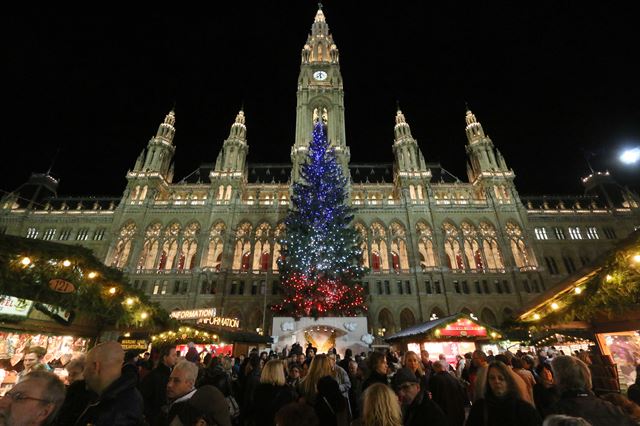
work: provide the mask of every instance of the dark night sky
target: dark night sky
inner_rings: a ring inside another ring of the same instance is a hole
[[[512,2],[441,5],[448,2],[396,2],[325,1],[324,10],[340,54],[345,91],[347,138],[353,162],[391,162],[395,106],[398,99],[427,161],[440,161],[445,168],[466,181],[465,163],[464,102],[468,103],[514,171],[520,194],[582,193],[578,178],[588,172],[582,150],[597,154],[591,160],[597,169],[610,169],[621,183],[639,186],[640,164],[626,168],[617,163],[617,153],[624,145],[640,145],[639,33],[636,15],[622,4],[612,3],[586,7],[584,2],[532,2],[530,7],[515,6]],[[301,52],[317,8],[313,1],[239,3],[182,16],[178,10],[157,8],[162,13],[128,17],[6,16],[0,19],[0,33],[3,41],[2,142],[5,174],[0,189],[11,190],[27,179],[30,172],[46,170],[58,147],[61,151],[52,173],[61,179],[61,195],[121,195],[125,185],[125,174],[175,101],[176,105],[176,181],[204,162],[213,162],[240,106],[244,102],[250,147],[249,162],[288,162],[295,128],[295,92]]]

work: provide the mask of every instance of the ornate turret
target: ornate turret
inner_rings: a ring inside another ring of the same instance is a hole
[[[336,149],[336,157],[347,175],[350,155],[349,149],[346,145],[346,138],[344,114],[344,99],[343,84],[339,66],[339,52],[330,32],[324,13],[320,4],[306,42],[303,47],[301,55],[301,66],[298,80],[295,141],[291,151],[291,157],[293,165],[292,175],[293,181],[297,180],[299,173],[299,167],[305,160],[315,121],[322,119],[326,124],[329,142]]]
[[[151,174],[157,173],[168,182],[170,182],[169,175],[169,171],[175,151],[173,144],[173,140],[175,133],[175,113],[173,109],[165,116],[164,122],[159,125],[156,135],[150,139],[147,148],[146,157],[142,166],[140,167],[141,160],[144,150],[136,163],[135,171]]]
[[[485,133],[481,124],[471,110],[467,107],[466,115],[465,119],[466,123],[466,133],[468,142],[466,149],[469,159],[467,170],[470,182],[475,182],[478,178],[494,176],[504,176],[509,175],[513,178],[513,173],[509,169],[502,155],[495,148],[492,141]]]
[[[218,156],[212,176],[218,177],[224,175],[231,178],[242,178],[245,169],[248,146],[246,136],[245,116],[242,108],[237,115],[235,121],[231,126],[228,138],[224,141],[223,146]]]
[[[410,127],[406,120],[404,115],[398,106],[397,113],[395,119],[396,123],[394,129],[394,133],[395,137],[394,142],[393,149],[395,157],[395,163],[396,169],[400,174],[414,172],[427,172],[426,164],[422,153],[418,145],[416,140],[412,137]]]

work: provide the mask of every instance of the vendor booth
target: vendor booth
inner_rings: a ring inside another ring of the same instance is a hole
[[[63,367],[71,360],[82,355],[104,334],[120,328],[138,329],[168,322],[168,315],[156,305],[148,302],[146,296],[131,288],[124,280],[121,272],[107,267],[94,257],[90,250],[80,247],[3,235],[0,239],[0,362],[0,394],[3,394],[15,384],[19,373],[23,370],[23,359],[30,349],[36,346],[39,353],[45,352],[41,362],[64,380],[67,372]]]
[[[484,350],[493,349],[495,344],[502,338],[502,332],[465,314],[462,313],[433,320],[407,328],[384,339],[389,343],[404,351],[412,351],[418,354],[423,350],[429,351],[430,360],[435,361],[439,360],[439,355],[443,354],[449,364],[455,365],[457,361],[456,356],[480,349]]]
[[[174,330],[168,330],[161,333],[156,333],[151,339],[152,345],[176,344],[176,350],[184,355],[188,349],[187,344],[192,341],[200,353],[210,353],[214,355],[223,355],[236,356],[242,354],[246,355],[253,347],[263,348],[272,341],[270,337],[263,336],[257,333],[240,329],[240,321],[236,318],[231,318],[219,316],[216,308],[201,308],[188,310],[177,310],[170,313],[170,317],[180,322],[181,326]]]
[[[602,366],[604,380],[594,384],[594,390],[605,392],[624,390],[635,381],[635,367],[640,361],[640,231],[636,231],[614,248],[566,278],[527,304],[518,314],[512,328],[529,331],[533,337],[546,334],[566,336],[579,327],[585,335],[585,341],[592,342],[589,355],[593,366]]]

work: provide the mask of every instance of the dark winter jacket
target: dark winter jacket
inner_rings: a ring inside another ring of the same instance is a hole
[[[538,411],[543,419],[548,415],[550,408],[561,399],[556,386],[546,387],[541,383],[537,383],[533,388],[533,394],[534,398],[535,406]]]
[[[535,408],[531,404],[513,396],[509,396],[504,398],[489,397],[485,399],[479,399],[473,403],[466,422],[466,426],[541,426],[542,420]]]
[[[424,393],[420,392],[415,398],[411,405],[408,406],[404,412],[403,419],[403,426],[448,426],[448,420],[441,408],[434,402],[430,399]]]
[[[62,426],[73,425],[91,401],[97,399],[97,394],[86,388],[86,382],[83,380],[79,380],[67,387],[65,399],[53,423],[54,426]]]
[[[430,380],[430,391],[432,395],[432,400],[437,403],[446,415],[450,426],[463,426],[465,419],[465,410],[464,408],[466,396],[461,384],[457,379],[447,372],[442,371],[433,375]]]
[[[119,378],[104,390],[102,394],[88,405],[75,423],[76,426],[83,426],[87,425],[98,426],[135,426],[144,424],[143,407],[143,401],[141,396],[135,385],[135,378],[130,375],[124,375]]]
[[[562,394],[560,400],[549,409],[549,414],[561,414],[583,418],[589,422],[593,426],[631,426],[635,423],[618,407],[602,399],[587,391],[567,391]]]
[[[387,376],[376,371],[371,371],[370,375],[365,380],[363,383],[362,387],[362,391],[364,392],[368,386],[369,386],[376,383],[381,383],[387,385],[389,384],[387,378]]]
[[[145,416],[148,422],[153,425],[157,423],[161,412],[161,408],[167,403],[166,396],[166,389],[169,378],[171,374],[171,369],[161,362],[158,366],[147,375],[142,381],[139,386],[144,402]]]
[[[252,406],[248,407],[251,424],[258,426],[273,426],[276,412],[285,405],[296,400],[296,394],[292,388],[286,385],[278,386],[264,383],[260,383],[256,388],[254,394],[254,402]]]
[[[232,381],[229,375],[223,370],[221,366],[217,366],[213,368],[209,368],[205,369],[198,383],[197,388],[206,385],[210,385],[214,386],[223,393],[226,398],[232,394]]]

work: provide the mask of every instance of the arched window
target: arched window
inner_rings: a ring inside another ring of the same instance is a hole
[[[458,240],[459,232],[455,225],[449,222],[443,222],[443,228],[445,236],[444,244],[445,252],[447,256],[447,266],[452,270],[457,270],[462,271],[465,269],[462,254],[460,250],[460,245]]]
[[[161,223],[157,222],[148,226],[145,232],[145,239],[141,255],[138,262],[137,269],[153,269],[155,265],[158,254],[160,243],[159,241],[161,233],[162,227]]]
[[[409,267],[406,245],[406,231],[404,226],[397,222],[393,222],[390,227],[391,239],[392,264],[395,272],[408,271]]]
[[[521,228],[515,222],[508,222],[506,225],[506,231],[514,258],[517,267],[522,268],[533,266],[536,266],[535,259],[527,246],[526,246]]]
[[[434,320],[443,318],[444,316],[445,318],[445,313],[439,308],[438,307],[434,307],[431,311],[430,320]]]
[[[120,228],[119,236],[113,252],[111,266],[118,268],[122,268],[126,266],[131,250],[133,239],[137,228],[134,222],[128,222]]]
[[[388,254],[386,239],[386,231],[383,225],[377,222],[372,224],[371,229],[372,241],[371,246],[372,268],[375,272],[386,271],[389,269]]]
[[[283,237],[286,229],[284,223],[281,223],[276,226],[274,233],[274,244],[273,255],[272,268],[273,272],[277,272],[279,268],[278,264],[278,260],[280,260],[281,256],[281,250],[280,241]]]
[[[271,247],[268,239],[270,235],[271,229],[270,225],[268,223],[264,222],[257,227],[255,233],[255,239],[253,261],[253,271],[256,273],[261,272],[265,272],[268,270],[270,261],[270,253]]]
[[[414,325],[416,323],[414,314],[413,313],[410,309],[406,308],[401,311],[400,316],[400,324],[401,330],[403,330]]]
[[[367,231],[364,225],[360,223],[356,223],[354,226],[355,230],[359,233],[361,242],[360,246],[362,253],[361,257],[362,261],[362,266],[366,268],[370,267],[369,262],[368,244]],[[378,263],[378,271],[379,269],[379,261]]]
[[[386,335],[394,332],[395,324],[391,313],[388,309],[384,308],[379,312],[378,319],[378,323],[380,328],[384,328],[385,330],[384,334]]]
[[[464,241],[464,251],[469,268],[473,271],[484,271],[484,264],[477,239],[477,232],[475,227],[470,223],[465,221],[461,223],[461,227]]]
[[[495,315],[490,309],[486,308],[484,308],[481,313],[480,319],[483,322],[490,325],[495,326],[497,325],[497,320]]]
[[[232,269],[237,270],[248,271],[251,266],[251,243],[250,239],[252,231],[251,223],[245,222],[238,226],[236,233],[236,241]]]
[[[162,246],[162,250],[160,260],[158,267],[159,270],[169,269],[173,269],[174,263],[178,250],[178,237],[179,237],[181,228],[179,223],[175,222],[166,227],[163,234],[164,240]]]
[[[490,270],[504,270],[504,264],[501,252],[497,240],[495,227],[491,224],[484,221],[480,223],[480,232],[482,239],[482,245],[486,262],[486,267]]]
[[[221,269],[222,258],[224,245],[225,224],[222,222],[218,222],[211,226],[207,255],[205,262],[204,267],[210,267],[219,272]]]
[[[436,259],[433,242],[433,233],[431,227],[424,222],[421,221],[416,224],[416,229],[418,237],[418,249],[420,256],[421,267],[423,271],[436,266]]]
[[[197,250],[197,240],[200,230],[200,225],[196,222],[192,222],[186,226],[183,233],[183,237],[178,265],[177,269],[181,270],[186,269],[193,269],[195,266],[195,258]]]

